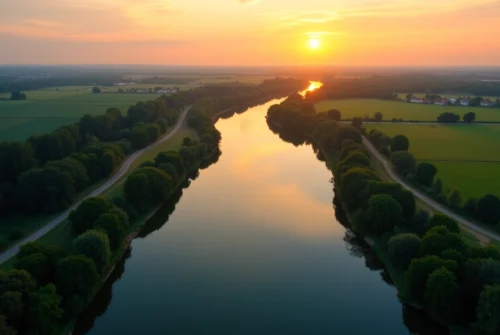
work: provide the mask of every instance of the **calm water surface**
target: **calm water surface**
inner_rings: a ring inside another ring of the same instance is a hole
[[[332,201],[334,195],[330,182],[331,174],[309,146],[296,147],[283,141],[269,130],[265,118],[268,107],[277,101],[273,101],[226,120],[216,123],[223,136],[220,160],[200,174],[185,191],[165,224],[167,214],[148,236],[134,240],[131,253],[118,268],[110,284],[106,286],[79,322],[75,334],[89,333],[93,335],[110,334],[409,334],[406,324],[422,325],[422,321],[403,308],[375,258],[337,221]]]

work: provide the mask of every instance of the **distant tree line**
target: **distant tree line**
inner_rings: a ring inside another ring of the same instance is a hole
[[[402,188],[400,184],[381,180],[370,166],[370,154],[362,143],[362,135],[365,131],[353,120],[353,126],[341,125],[334,120],[338,118],[338,113],[314,113],[309,103],[297,95],[293,95],[279,105],[272,106],[267,113],[268,124],[276,131],[283,133],[291,131],[312,138],[333,165],[335,192],[350,216],[352,229],[358,234],[376,241],[378,247],[387,252],[394,267],[405,276],[404,287],[400,287],[400,296],[424,306],[430,315],[450,323],[466,324],[473,323],[478,333],[492,335],[500,332],[498,317],[500,310],[500,276],[500,253],[494,246],[469,246],[460,235],[460,227],[453,219],[439,214],[432,216],[426,211],[417,211],[413,194]],[[427,163],[416,164],[416,160],[408,151],[410,144],[408,138],[402,135],[391,138],[379,131],[371,131],[367,136],[381,152],[388,155],[399,173],[421,183],[432,184],[436,171],[435,167]],[[456,194],[450,197],[457,198]]]
[[[474,95],[478,96],[497,96],[500,89],[500,83],[496,82],[484,82],[465,75],[447,75],[410,73],[412,74],[399,74],[373,75],[365,78],[345,79],[323,78],[323,87],[307,93],[307,99],[313,102],[317,102],[322,100],[341,99],[364,98],[382,99],[399,100],[395,93],[402,92],[469,92]]]

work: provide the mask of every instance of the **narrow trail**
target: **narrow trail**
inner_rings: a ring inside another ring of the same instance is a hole
[[[45,225],[22,240],[0,254],[0,264],[17,254],[21,246],[25,244],[36,240],[44,235],[68,218],[71,211],[75,209],[86,199],[97,196],[107,190],[118,182],[129,170],[131,166],[144,152],[165,142],[175,135],[184,124],[186,117],[192,107],[190,106],[184,109],[181,113],[176,124],[169,133],[147,147],[134,153],[125,160],[118,171],[109,179],[103,184],[87,195],[75,203],[69,208],[60,214]]]
[[[414,187],[410,185],[395,173],[390,162],[381,154],[378,151],[368,139],[363,136],[363,143],[371,153],[375,157],[379,160],[390,177],[392,179],[402,185],[406,189],[410,191],[418,198],[431,207],[457,221],[457,222],[473,232],[480,234],[496,241],[500,241],[500,234],[491,231],[455,213],[443,205],[432,199]]]

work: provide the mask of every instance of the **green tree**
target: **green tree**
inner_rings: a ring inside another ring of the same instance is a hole
[[[99,160],[99,163],[102,175],[106,177],[111,175],[115,169],[117,165],[117,163],[113,154],[109,152],[107,152],[102,155]]]
[[[460,191],[457,189],[453,189],[450,193],[448,199],[448,203],[451,207],[455,208],[459,208],[460,207],[462,203],[462,199]]]
[[[443,226],[445,227],[451,232],[459,234],[460,232],[460,228],[457,222],[453,219],[449,217],[442,214],[436,214],[432,216],[432,217],[429,221],[426,226],[427,231],[435,227]]]
[[[370,165],[370,159],[364,153],[358,152],[352,152],[346,157],[341,161],[338,164],[338,166],[359,166],[364,167],[362,166],[369,167]]]
[[[356,143],[361,143],[362,139],[360,131],[356,127],[350,126],[341,126],[335,134],[334,147],[336,150],[340,150],[342,144],[344,140],[348,140],[349,139],[355,142]]]
[[[474,216],[477,214],[477,205],[478,199],[476,198],[470,198],[464,203],[463,208],[469,215]]]
[[[469,113],[464,114],[463,119],[463,121],[467,123],[471,123],[475,121],[476,117],[476,113],[472,112],[467,112]]]
[[[389,255],[393,263],[400,268],[406,270],[411,262],[418,254],[420,250],[421,244],[421,239],[417,235],[408,233],[399,234],[389,239],[388,245]]]
[[[95,263],[99,272],[101,272],[105,269],[109,262],[111,253],[110,245],[108,236],[104,232],[95,230],[89,230],[77,238],[74,243],[74,246],[77,254],[81,254],[92,259]]]
[[[130,223],[130,220],[128,215],[123,209],[116,207],[112,207],[108,212],[109,214],[113,214],[119,217],[121,225],[125,228],[129,227]]]
[[[73,158],[68,157],[61,160],[47,162],[46,167],[53,167],[63,172],[69,173],[73,181],[76,190],[79,191],[85,188],[91,181],[86,170],[84,165],[79,161]]]
[[[440,196],[442,194],[443,188],[442,182],[441,179],[437,179],[434,185],[434,193],[436,196]]]
[[[361,129],[363,122],[361,117],[355,117],[352,119],[351,126],[359,130]]]
[[[478,321],[477,326],[480,334],[489,335],[495,335],[500,333],[500,284],[495,284],[497,285],[485,286],[480,296],[478,305],[477,310],[477,315]]]
[[[58,263],[55,276],[55,283],[59,291],[65,299],[66,299],[74,295],[80,295],[84,300],[88,300],[92,295],[99,282],[99,275],[95,264],[93,260],[83,255],[72,255],[63,259]]]
[[[392,232],[396,226],[400,224],[402,220],[402,209],[399,203],[393,198],[391,196],[382,194],[383,195],[375,195],[370,198],[367,214],[369,229],[370,232],[377,235],[381,235],[388,232]]]
[[[166,119],[162,118],[155,120],[155,124],[156,124],[160,127],[161,133],[162,134],[164,134],[167,130],[169,126],[168,121]]]
[[[126,179],[124,186],[124,192],[126,200],[135,206],[141,209],[147,204],[149,197],[150,183],[149,185],[148,177],[144,174],[135,172]]]
[[[500,202],[499,198],[493,195],[486,195],[478,200],[477,205],[477,214],[479,219],[486,223],[493,224],[497,224],[500,220]]]
[[[406,177],[411,174],[414,174],[416,169],[416,160],[414,156],[410,153],[405,151],[397,151],[392,153],[390,158],[391,162],[396,169],[398,173],[404,177]]]
[[[429,309],[432,313],[448,319],[452,317],[454,313],[456,304],[458,300],[458,287],[454,273],[453,273],[444,267],[441,267],[430,274],[428,278],[425,294],[425,302]]]
[[[434,255],[439,256],[444,251],[448,249],[454,249],[460,252],[464,253],[467,249],[467,245],[459,235],[455,233],[451,233],[448,229],[443,226],[439,226],[433,228],[427,232],[422,241],[420,253],[421,256]]]
[[[26,297],[36,286],[36,282],[32,279],[30,274],[24,270],[15,270],[4,271],[0,271],[0,292],[12,291],[16,291],[21,293]]]
[[[5,335],[16,335],[16,332],[7,324],[6,319],[4,315],[0,314],[0,334]]]
[[[109,239],[111,249],[115,250],[122,246],[125,235],[125,228],[122,224],[119,216],[112,214],[107,213],[100,216],[95,223],[95,229],[101,229],[106,232]]]
[[[430,186],[433,184],[434,178],[437,172],[437,171],[436,167],[432,164],[425,162],[423,162],[419,164],[417,168],[416,179],[419,184],[426,186]]]
[[[98,87],[93,87],[92,89],[92,93],[96,94],[101,93],[101,89]]]
[[[456,262],[448,260],[443,260],[436,256],[425,256],[427,257],[414,259],[410,264],[409,268],[406,274],[410,293],[413,298],[418,301],[422,301],[427,284],[429,275],[435,271],[443,267],[452,272],[454,272],[457,268]]]
[[[148,132],[142,127],[133,127],[130,134],[129,139],[135,149],[141,149],[146,147],[150,143],[149,136]]]
[[[76,210],[72,211],[69,216],[69,220],[71,221],[73,230],[76,234],[80,234],[94,227],[94,222],[103,214],[110,210],[112,206],[110,202],[106,198],[102,197],[93,197],[85,200],[78,206]]]
[[[12,291],[5,291],[0,296],[0,313],[6,317],[9,324],[17,328],[21,320],[24,311],[24,307],[23,296],[20,292]],[[1,326],[0,329],[0,334],[4,334],[1,331]]]
[[[335,109],[332,109],[327,112],[328,119],[329,118],[336,121],[340,121],[341,119],[341,112],[339,110]]]
[[[184,174],[186,168],[183,159],[179,154],[178,152],[173,151],[169,151],[167,152],[162,152],[156,156],[155,161],[155,165],[158,166],[163,163],[169,163],[175,166],[177,173],[179,176]]]
[[[29,272],[33,278],[37,280],[42,285],[49,283],[52,278],[52,268],[47,257],[41,253],[36,253],[27,256],[23,258],[19,258],[15,264],[15,268]]]
[[[56,288],[52,283],[39,289],[37,292],[30,295],[28,314],[28,323],[31,329],[35,330],[34,334],[41,335],[52,335],[58,333],[58,320],[62,317],[63,311],[60,307],[61,297],[56,292]]]
[[[373,180],[377,180],[376,176],[372,170],[365,168],[354,167],[350,169],[346,172],[340,175],[340,197],[347,205],[349,209],[354,210],[359,208],[362,204],[363,199],[360,199],[359,195],[362,193],[366,186],[368,181]]]
[[[374,121],[379,122],[381,122],[383,119],[383,114],[379,112],[376,112],[374,115]]]
[[[409,147],[409,140],[406,136],[402,135],[397,135],[392,138],[391,146],[391,150],[392,152],[403,151],[408,151]]]

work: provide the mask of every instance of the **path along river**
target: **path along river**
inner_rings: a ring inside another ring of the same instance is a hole
[[[131,250],[77,324],[74,334],[102,335],[107,334],[358,334],[448,334],[418,311],[402,306],[395,290],[377,258],[339,222],[341,215],[335,212],[330,170],[316,156],[310,145],[296,147],[282,140],[269,130],[265,117],[268,107],[280,101],[275,100],[219,122],[215,125],[223,135],[221,146],[222,155],[217,163],[202,171],[180,197],[174,209],[172,202],[149,222],[147,231],[133,241]]]

